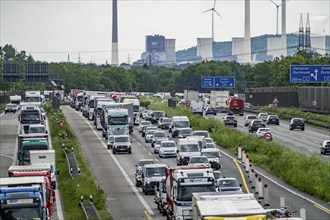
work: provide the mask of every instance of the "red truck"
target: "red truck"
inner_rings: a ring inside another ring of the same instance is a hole
[[[228,107],[228,112],[234,114],[240,114],[238,115],[243,116],[244,114],[244,100],[239,98],[237,98],[233,97],[229,99],[227,103]]]
[[[43,176],[45,180],[46,198],[46,205],[50,219],[52,219],[53,213],[53,204],[56,202],[55,193],[54,189],[52,188],[51,179],[51,170],[49,166],[45,165],[37,165],[39,166],[33,165],[34,166],[30,165],[31,166],[10,166],[8,170],[8,176],[11,177],[17,177],[38,176]]]

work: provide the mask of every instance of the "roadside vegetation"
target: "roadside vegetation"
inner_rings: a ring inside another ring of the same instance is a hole
[[[322,115],[309,112],[304,112],[299,109],[295,108],[287,108],[281,107],[277,108],[271,107],[262,107],[260,110],[265,112],[277,114],[281,119],[289,120],[292,118],[296,117],[303,118],[306,123],[310,123],[316,125],[319,123],[324,124],[329,130],[330,126],[330,116],[328,115]]]
[[[47,104],[45,108],[47,112],[47,115],[51,132],[50,131],[53,147],[56,153],[56,164],[58,169],[60,170],[59,181],[58,185],[64,206],[64,213],[67,220],[85,219],[85,214],[79,204],[81,196],[83,196],[85,202],[89,202],[89,196],[92,195],[94,203],[100,215],[101,219],[112,219],[107,210],[104,191],[96,184],[93,175],[90,170],[87,162],[79,146],[77,138],[72,131],[63,114],[60,110],[55,110],[51,109],[51,105]],[[65,148],[69,150],[73,149],[81,172],[81,174],[74,179],[71,178],[68,163],[64,152]],[[60,125],[62,121],[63,126]]]
[[[254,135],[242,133],[234,129],[225,127],[222,121],[212,117],[206,119],[199,115],[192,114],[186,107],[167,108],[167,104],[157,101],[153,101],[148,108],[152,109],[163,109],[169,118],[176,115],[184,115],[189,117],[193,130],[209,130],[212,137],[216,142],[220,146],[227,149],[236,154],[238,145],[241,144],[247,151],[254,164],[259,167],[278,177],[299,190],[329,202],[330,200],[330,192],[329,188],[330,184],[330,163],[323,160],[316,154],[309,156],[290,149],[274,141],[266,141],[258,138]]]

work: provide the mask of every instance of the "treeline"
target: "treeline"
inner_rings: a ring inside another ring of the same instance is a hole
[[[290,65],[330,65],[330,55],[322,56],[313,53],[299,52],[293,56],[279,58],[273,61],[264,62],[254,65],[243,65],[236,62],[218,61],[210,61],[192,65],[168,67],[151,65],[137,66],[133,66],[129,69],[119,67],[115,68],[108,65],[83,64],[67,63],[49,63],[49,69],[50,73],[57,73],[62,80],[67,92],[71,89],[77,88],[87,90],[118,91],[128,91],[133,92],[137,91],[150,92],[170,92],[173,94],[176,92],[182,92],[186,89],[193,90],[198,90],[204,92],[208,92],[211,90],[205,89],[201,90],[201,77],[206,76],[234,76],[236,79],[236,87],[230,92],[237,93],[244,93],[244,88],[260,87],[302,86],[302,84],[292,84],[289,79]],[[33,62],[33,57],[22,52],[19,52],[11,46],[7,45],[1,49],[1,74],[4,62]],[[3,84],[1,76],[0,83],[1,88],[8,90],[15,88],[19,88],[23,89],[24,85],[13,85]],[[330,86],[330,83],[303,84],[305,85],[321,86]],[[36,85],[37,89],[44,89],[45,85]],[[23,55],[24,59],[18,59]]]

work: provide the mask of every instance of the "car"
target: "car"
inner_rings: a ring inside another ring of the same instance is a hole
[[[190,128],[183,128],[179,130],[178,131],[178,138],[185,138],[191,136],[193,134],[193,130]]]
[[[156,143],[157,139],[162,139],[167,138],[167,135],[165,131],[157,131],[153,133],[153,137],[151,142],[151,146],[154,147],[155,141]]]
[[[208,158],[205,156],[191,156],[189,161],[188,164],[189,166],[198,165],[204,165],[204,166],[209,168],[211,167],[211,163],[210,165]]]
[[[172,119],[167,117],[161,117],[158,122],[158,128],[165,129],[169,129],[171,127],[172,123]]]
[[[143,110],[142,114],[142,118],[145,120],[147,120],[148,113],[152,110]]]
[[[115,154],[119,152],[126,152],[130,154],[132,153],[131,144],[130,136],[128,135],[115,135],[113,139],[113,142],[111,146],[110,146],[112,149],[112,153]],[[109,150],[109,145],[108,148]]]
[[[138,187],[142,185],[142,168],[141,168],[137,169],[137,170],[135,174],[135,185]]]
[[[157,127],[156,127],[152,125],[148,126],[144,126],[142,130],[142,137],[145,137],[146,132],[149,130],[158,130]]]
[[[157,129],[153,130],[148,130],[145,135],[145,142],[147,143],[151,143],[153,137],[153,133],[158,130],[155,130]]]
[[[292,118],[289,125],[289,130],[300,129],[302,131],[306,130],[305,129],[305,124],[303,119],[301,118]]]
[[[249,125],[250,124],[252,120],[257,119],[257,116],[255,115],[247,115],[245,118],[244,125],[245,127]]]
[[[224,117],[224,124],[227,126],[232,126],[237,127],[237,120],[235,116],[227,115]]]
[[[280,123],[279,117],[276,115],[268,115],[268,116],[266,120],[266,125],[273,124],[279,125]]]
[[[217,148],[216,144],[214,142],[210,143],[212,142],[208,143],[205,143],[207,144],[203,147],[206,148]]]
[[[209,132],[205,130],[206,131],[202,130],[198,130],[200,131],[194,131],[192,134],[192,136],[204,136],[206,138],[210,137]]]
[[[269,114],[266,112],[260,112],[258,115],[258,119],[260,119],[264,121],[265,122],[266,121]]]
[[[271,140],[273,139],[272,137],[272,133],[271,129],[267,128],[258,128],[257,132],[256,133],[257,137],[261,139]]]
[[[242,190],[241,186],[235,178],[219,178],[216,184],[219,192],[230,191],[235,191],[242,192]]]
[[[161,138],[163,139],[159,139],[155,142],[154,147],[154,153],[157,154],[159,153],[160,145],[162,141],[169,140],[168,138],[163,138],[165,139]]]
[[[165,157],[176,157],[177,151],[177,147],[175,141],[169,140],[167,141],[163,140],[165,141],[161,141],[160,146],[159,152],[159,156],[160,158]]]
[[[213,171],[214,179],[215,183],[217,183],[219,179],[224,178],[224,177],[220,170],[215,170]]]
[[[46,126],[43,124],[31,124],[30,126],[29,124],[28,132],[29,134],[33,133],[37,133],[42,134],[40,133],[46,134],[49,132],[46,130]]]
[[[253,107],[251,103],[244,103],[244,108],[251,109]]]
[[[208,143],[214,143],[214,142],[213,138],[209,137],[207,137],[206,139],[205,137],[205,142]]]
[[[139,127],[139,132],[141,133],[143,129],[144,126],[151,126],[152,125],[150,121],[148,121],[142,120],[141,122],[140,120]]]
[[[42,117],[43,120],[47,119],[46,118],[46,113],[44,109],[44,108],[41,107],[40,109],[40,113]]]
[[[249,128],[249,132],[251,132],[252,133],[256,131],[260,128],[264,128],[266,127],[263,120],[257,119],[253,120],[252,120],[248,127]]]
[[[321,145],[320,151],[322,155],[323,154],[324,155],[330,153],[330,140],[325,140]]]
[[[213,106],[210,106],[206,108],[205,111],[205,115],[214,114],[212,115],[217,115],[217,111],[216,110]]]
[[[213,169],[217,170],[221,168],[221,157],[219,149],[215,148],[209,148],[207,149],[202,149],[201,152],[201,156],[205,156],[207,157],[210,164]]]
[[[7,112],[11,112],[16,113],[18,110],[19,112],[19,106],[16,104],[8,103],[10,104],[6,104],[5,109],[5,115]]]
[[[142,169],[144,165],[149,164],[154,164],[156,163],[155,160],[151,159],[140,159],[136,165],[135,164],[136,168],[136,172],[139,170],[137,169]]]

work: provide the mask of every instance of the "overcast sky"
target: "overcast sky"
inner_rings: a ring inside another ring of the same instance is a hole
[[[36,60],[57,62],[66,61],[69,53],[71,62],[77,62],[79,51],[82,63],[93,62],[99,64],[111,61],[111,50],[112,0],[87,0],[83,1],[73,0],[0,0],[0,45],[11,44],[19,51],[24,50],[31,54]],[[161,34],[168,38],[176,38],[176,51],[196,46],[197,42],[196,38],[205,37],[211,37],[211,13],[201,13],[213,7],[213,0],[118,0],[119,62],[128,62],[128,55],[131,62],[137,60],[145,49],[145,35]],[[304,24],[306,20],[306,13],[310,13],[311,33],[319,35],[329,35],[330,17],[330,0],[290,0],[287,4],[287,33],[298,32],[300,13],[303,13]],[[222,18],[215,16],[215,41],[230,41],[232,37],[244,37],[244,0],[217,0],[215,9],[221,14]],[[276,33],[276,6],[268,0],[251,0],[251,36]],[[281,7],[279,13],[279,32],[281,32]],[[274,0],[276,4],[281,4],[281,0]]]

